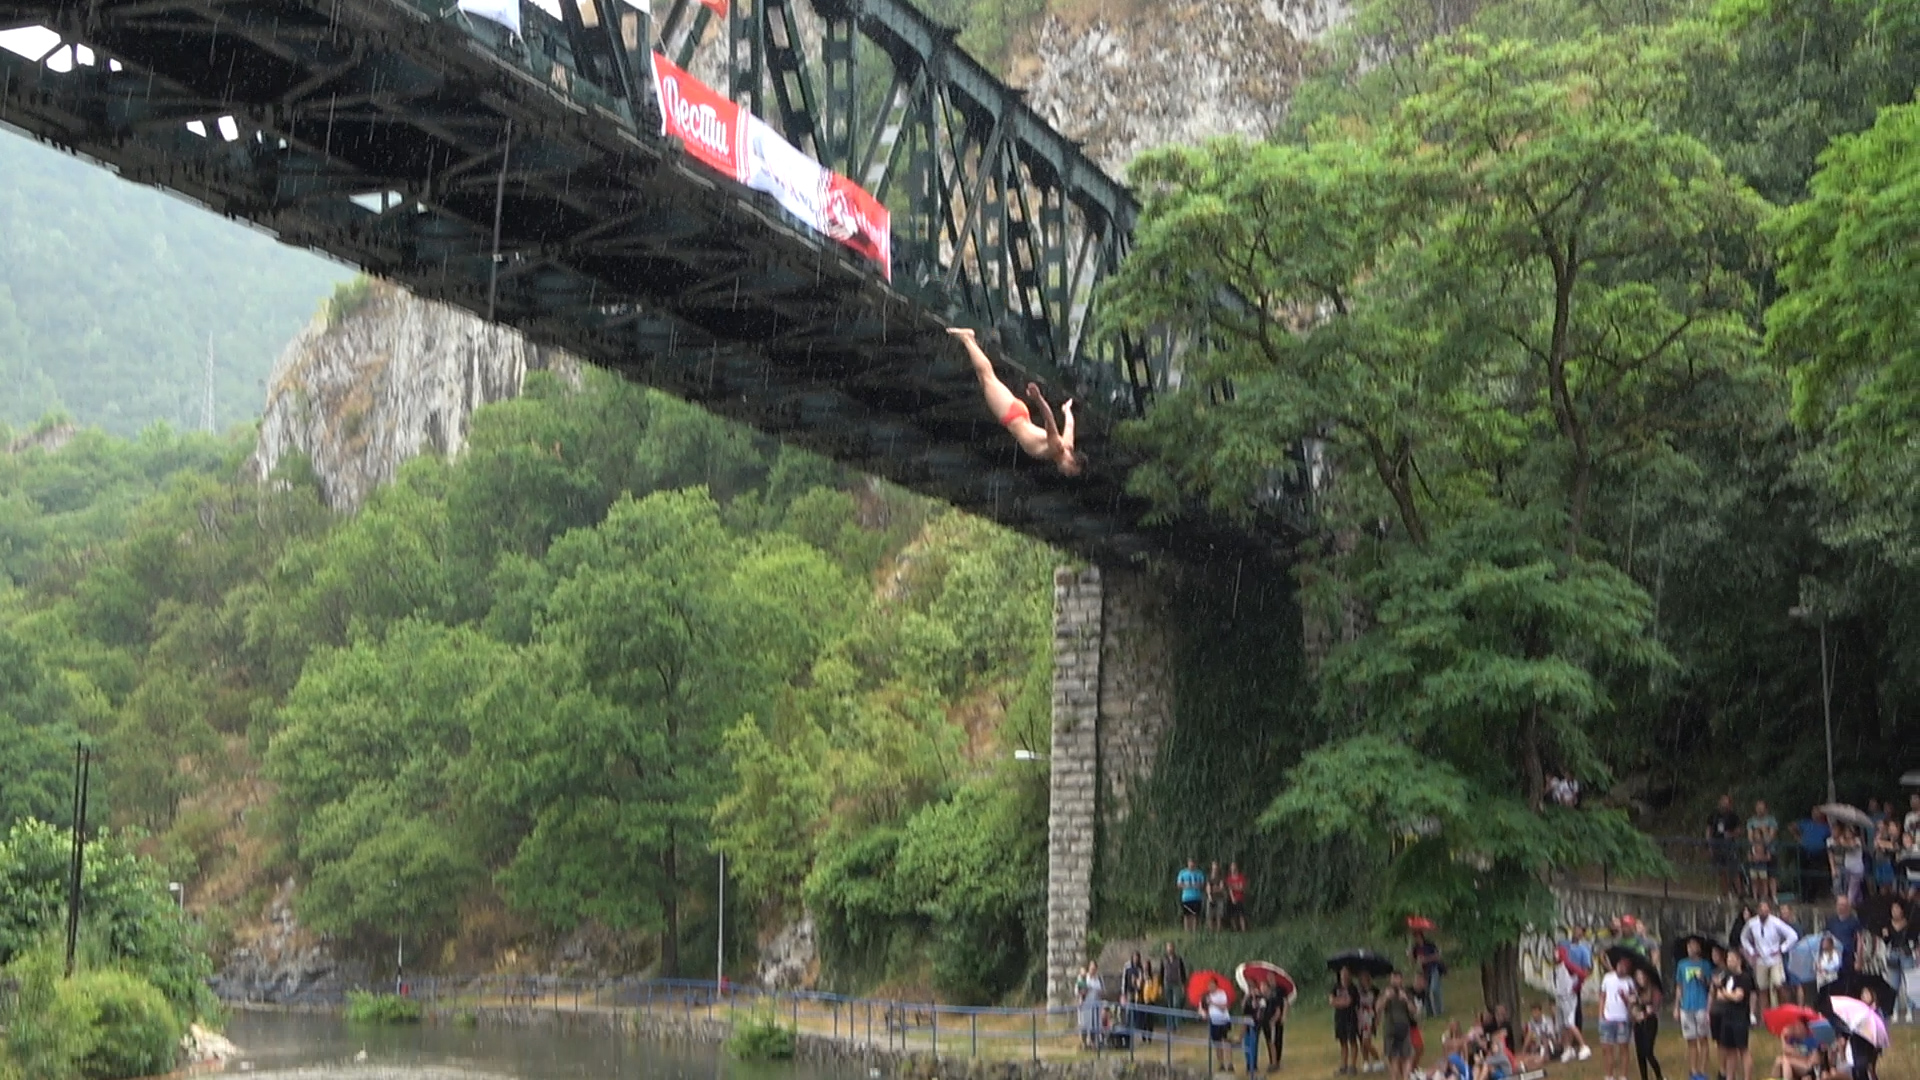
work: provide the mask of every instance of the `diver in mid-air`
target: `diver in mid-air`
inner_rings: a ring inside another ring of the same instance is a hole
[[[966,349],[979,380],[989,409],[1025,452],[1036,458],[1052,462],[1063,475],[1076,476],[1082,471],[1082,463],[1075,453],[1075,422],[1071,398],[1062,405],[1063,426],[1057,426],[1054,412],[1036,383],[1030,382],[1026,389],[1027,396],[1041,412],[1045,427],[1033,422],[1032,413],[995,374],[992,363],[978,344],[973,329],[949,327],[948,331]]]

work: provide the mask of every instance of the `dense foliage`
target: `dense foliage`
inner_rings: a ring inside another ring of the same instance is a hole
[[[504,907],[533,938],[595,924],[627,943],[629,963],[676,971],[683,946],[712,956],[716,851],[726,852],[736,926],[798,906],[809,887],[836,888],[819,868],[876,835],[908,837],[915,879],[859,931],[949,944],[931,975],[954,994],[999,997],[1027,977],[1040,936],[1044,774],[1010,760],[1010,747],[1044,744],[1049,679],[1047,582],[1056,556],[1039,545],[761,440],[670,400],[597,376],[581,391],[538,376],[521,399],[482,410],[460,461],[417,460],[350,519],[327,514],[298,461],[264,487],[238,478],[238,445],[152,432],[133,444],[94,434],[0,460],[21,520],[0,670],[24,691],[0,718],[24,753],[0,766],[20,772],[23,806],[58,817],[72,738],[92,738],[101,750],[104,817],[152,831],[150,847],[194,893],[216,876],[234,903],[250,895],[230,882],[242,836],[264,831],[303,883],[296,905],[305,925],[388,956],[402,934],[410,956],[459,955],[472,912]],[[276,786],[274,809],[237,834],[214,809],[256,769]],[[964,821],[989,811],[1015,842],[987,844]],[[987,929],[1007,942],[984,960],[963,943]],[[904,977],[926,977],[914,947],[891,963]],[[982,892],[974,878],[990,868],[1002,884]]]
[[[1303,91],[1291,139],[1162,149],[1134,165],[1147,205],[1132,259],[1107,289],[1110,332],[1175,328],[1197,341],[1183,385],[1128,434],[1153,457],[1132,482],[1165,512],[1257,517],[1276,466],[1306,447],[1323,470],[1313,505],[1330,542],[1298,568],[1312,621],[1349,628],[1316,671],[1324,740],[1301,755],[1261,818],[1267,827],[1363,845],[1386,865],[1374,914],[1383,928],[1416,911],[1450,928],[1460,957],[1490,960],[1488,994],[1512,998],[1516,935],[1548,917],[1547,871],[1601,863],[1631,875],[1662,867],[1627,813],[1703,807],[1724,785],[1789,806],[1810,804],[1825,786],[1802,730],[1820,659],[1787,616],[1797,602],[1843,627],[1849,687],[1838,704],[1843,793],[1891,791],[1912,648],[1897,595],[1909,588],[1910,430],[1917,411],[1902,371],[1917,343],[1910,308],[1920,155],[1909,106],[1873,111],[1911,93],[1916,37],[1906,5],[1730,2],[1698,22],[1650,5],[1627,14],[1598,5],[1500,3],[1449,8],[1381,0],[1363,5],[1325,74]],[[1572,776],[1591,793],[1578,807],[1548,804],[1548,780]],[[1818,440],[1795,442],[1782,366],[1793,376],[1792,420]],[[1766,197],[1792,199],[1812,195],[1778,219]]]
[[[131,437],[157,420],[196,429],[202,422],[207,354],[213,351],[215,424],[221,428],[256,416],[267,375],[284,344],[309,320],[334,283],[350,278],[350,271],[158,191],[129,183],[100,168],[18,136],[0,134],[0,423],[27,424],[56,411]]]

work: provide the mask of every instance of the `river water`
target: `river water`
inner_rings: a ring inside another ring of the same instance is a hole
[[[240,1055],[228,1063],[224,1075],[244,1075],[261,1080],[645,1080],[861,1080],[856,1071],[788,1065],[746,1064],[730,1060],[719,1047],[664,1046],[610,1034],[594,1034],[545,1028],[471,1028],[446,1024],[390,1025],[351,1024],[336,1016],[235,1012],[224,1033],[240,1048]]]

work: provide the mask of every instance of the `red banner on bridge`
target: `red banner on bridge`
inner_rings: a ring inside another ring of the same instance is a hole
[[[653,53],[654,74],[663,120],[662,133],[680,138],[690,154],[723,175],[774,197],[786,210],[813,229],[849,247],[878,264],[887,280],[891,279],[890,214],[886,207],[853,181],[830,170],[788,143],[776,130],[670,62],[664,55]]]
[[[703,5],[721,17],[727,16],[729,9],[729,0],[699,0]]]
[[[662,134],[678,137],[685,145],[689,153],[720,173],[742,183],[746,178],[745,156],[741,153],[744,110],[656,52],[653,56],[654,74],[663,121]]]

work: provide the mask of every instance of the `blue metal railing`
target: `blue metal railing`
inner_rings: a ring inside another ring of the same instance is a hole
[[[579,979],[545,975],[496,975],[467,978],[428,976],[398,980],[399,991],[440,1012],[490,1008],[541,1009],[563,1012],[624,1011],[650,1017],[722,1025],[729,1033],[737,1022],[754,1017],[772,1018],[807,1037],[832,1039],[856,1048],[901,1053],[925,1052],[935,1057],[1013,1060],[1125,1054],[1131,1060],[1175,1066],[1210,1067],[1207,1022],[1193,1011],[1105,1000],[1093,1007],[1031,1008],[957,1005],[899,998],[867,998],[808,990],[777,990],[704,980],[623,978]],[[306,1006],[342,1006],[352,989],[393,993],[397,983],[384,982],[363,987],[338,987],[295,995],[283,1004]],[[1243,1025],[1236,1022],[1232,1051],[1238,1056]]]

